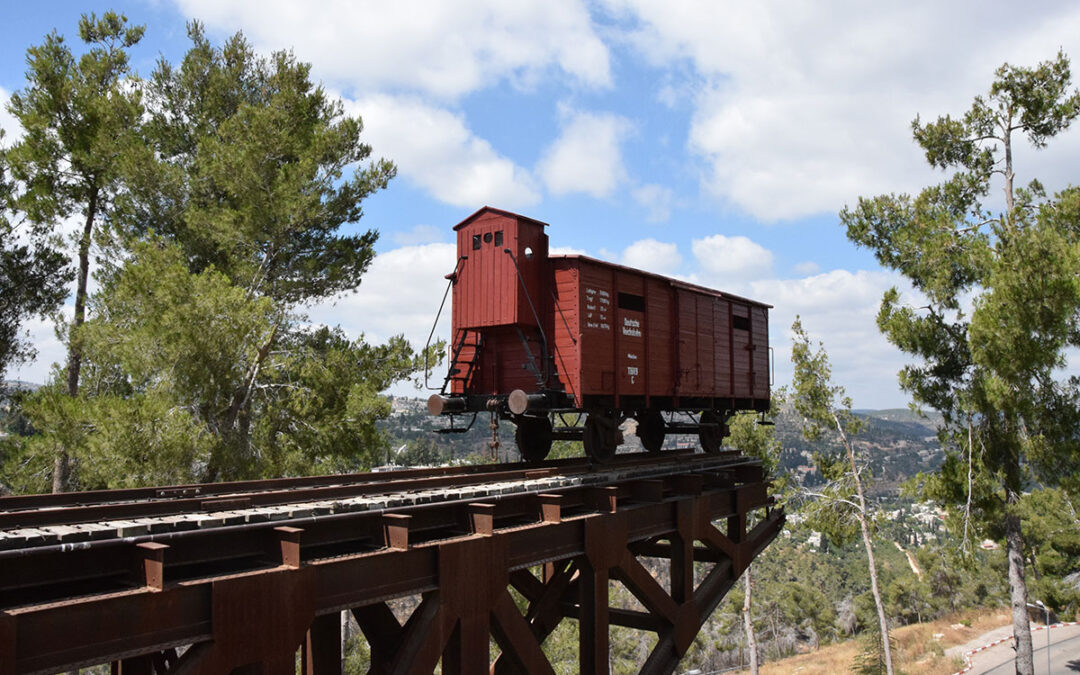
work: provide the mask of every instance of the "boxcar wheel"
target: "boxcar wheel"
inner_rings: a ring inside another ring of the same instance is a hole
[[[665,422],[661,413],[657,410],[649,409],[638,417],[637,434],[644,448],[651,453],[657,453],[661,451],[666,436]]]
[[[616,446],[614,434],[595,415],[591,414],[585,420],[583,442],[585,451],[587,456],[594,461],[600,463],[610,460],[615,454]]]
[[[545,417],[522,417],[518,419],[515,434],[515,442],[524,461],[532,463],[537,463],[543,461],[549,453],[552,445],[552,424],[549,418]]]
[[[714,411],[709,410],[702,413],[699,423],[699,437],[702,448],[706,453],[717,453],[721,452],[723,439],[726,435],[726,420]]]

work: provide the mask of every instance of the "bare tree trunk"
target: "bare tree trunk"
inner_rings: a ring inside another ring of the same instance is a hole
[[[1018,493],[1007,486],[1006,491],[1007,512],[1005,518],[1005,534],[1008,565],[1008,578],[1010,590],[1015,646],[1015,670],[1018,675],[1033,675],[1033,647],[1027,608],[1028,597],[1026,587],[1022,540],[1021,524],[1019,516],[1015,513],[1014,508],[1019,499]]]
[[[877,611],[884,655],[887,675],[893,675],[893,668],[888,623],[879,589],[876,567],[871,538],[867,521],[867,509],[861,480],[858,472],[853,449],[845,434],[839,419],[834,415],[836,426],[846,449],[859,500],[859,509],[857,513],[863,541],[868,557],[868,567],[871,584],[871,589]]]
[[[744,574],[745,586],[745,594],[742,612],[743,612],[744,627],[747,638],[749,657],[749,667],[751,675],[758,675],[758,663],[756,641],[752,623],[751,613],[752,599],[752,565],[747,567]]]
[[[779,633],[775,613],[775,611],[769,614],[770,621],[772,629],[775,654],[775,658],[779,661],[782,657],[781,648],[779,642]]]
[[[95,187],[90,193],[83,232],[79,242],[79,269],[73,319],[68,338],[68,346],[67,383],[68,395],[74,398],[78,395],[83,353],[76,334],[85,321],[85,315],[89,270],[89,261],[94,221],[96,214],[98,198],[98,192]],[[52,493],[60,493],[70,489],[70,454],[67,448],[62,448],[54,461]]]

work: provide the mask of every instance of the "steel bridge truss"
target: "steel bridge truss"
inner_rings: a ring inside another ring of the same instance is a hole
[[[385,512],[352,514],[178,533],[170,537],[138,538],[10,556],[0,562],[11,596],[0,616],[0,675],[62,672],[81,665],[111,663],[115,675],[295,673],[298,653],[301,673],[316,675],[341,672],[341,611],[350,611],[370,646],[371,674],[430,673],[441,663],[443,674],[554,673],[541,645],[564,620],[577,621],[579,665],[581,673],[608,673],[610,625],[654,633],[657,639],[641,673],[672,673],[709,616],[748,565],[782,529],[785,515],[772,505],[759,464],[741,463],[732,468],[486,499],[421,505]],[[640,610],[611,607],[609,582],[621,582],[638,601]],[[418,595],[421,601],[403,622],[391,608],[391,600]],[[647,558],[668,568],[664,586],[642,561]]]

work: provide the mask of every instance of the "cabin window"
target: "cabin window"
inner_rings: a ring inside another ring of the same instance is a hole
[[[618,307],[621,309],[643,312],[645,311],[645,300],[643,296],[634,294],[620,292],[618,295]]]
[[[483,236],[484,243],[490,243],[492,242],[492,238],[493,236],[491,232],[486,232]]]
[[[481,247],[481,235],[477,234],[478,235],[473,235],[472,240],[472,250],[479,250]]]
[[[503,231],[496,231],[494,235],[494,242],[495,246],[503,246]]]
[[[736,316],[733,317],[733,327],[738,330],[748,331],[751,329],[749,317]]]

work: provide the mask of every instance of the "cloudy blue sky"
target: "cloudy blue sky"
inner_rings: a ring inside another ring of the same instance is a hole
[[[360,227],[380,230],[379,255],[358,292],[309,310],[311,318],[378,341],[401,331],[419,345],[425,340],[454,260],[451,227],[485,203],[548,222],[552,246],[691,280],[771,303],[777,384],[790,380],[788,328],[796,314],[830,352],[836,380],[847,387],[858,408],[898,407],[907,401],[894,382],[903,358],[878,335],[873,320],[883,290],[901,282],[845,239],[836,212],[862,195],[913,191],[940,178],[925,165],[909,134],[912,118],[962,113],[1003,61],[1030,66],[1062,50],[1080,59],[1080,4],[1073,2],[840,2],[736,2],[673,0],[515,0],[326,1],[133,0],[113,3],[83,2],[7,3],[0,31],[0,104],[25,85],[25,50],[53,29],[76,40],[79,13],[114,8],[148,29],[132,58],[139,73],[148,74],[159,55],[177,63],[186,49],[185,21],[196,17],[216,42],[240,30],[261,50],[291,49],[364,125],[366,141],[400,168],[389,189],[368,201]],[[1023,181],[1037,174],[1051,190],[1075,181],[1080,131],[1073,130],[1046,150],[1018,154],[1018,173]],[[30,325],[40,358],[6,376],[40,382],[63,353],[48,324]],[[17,124],[2,110],[0,126],[17,136]]]

